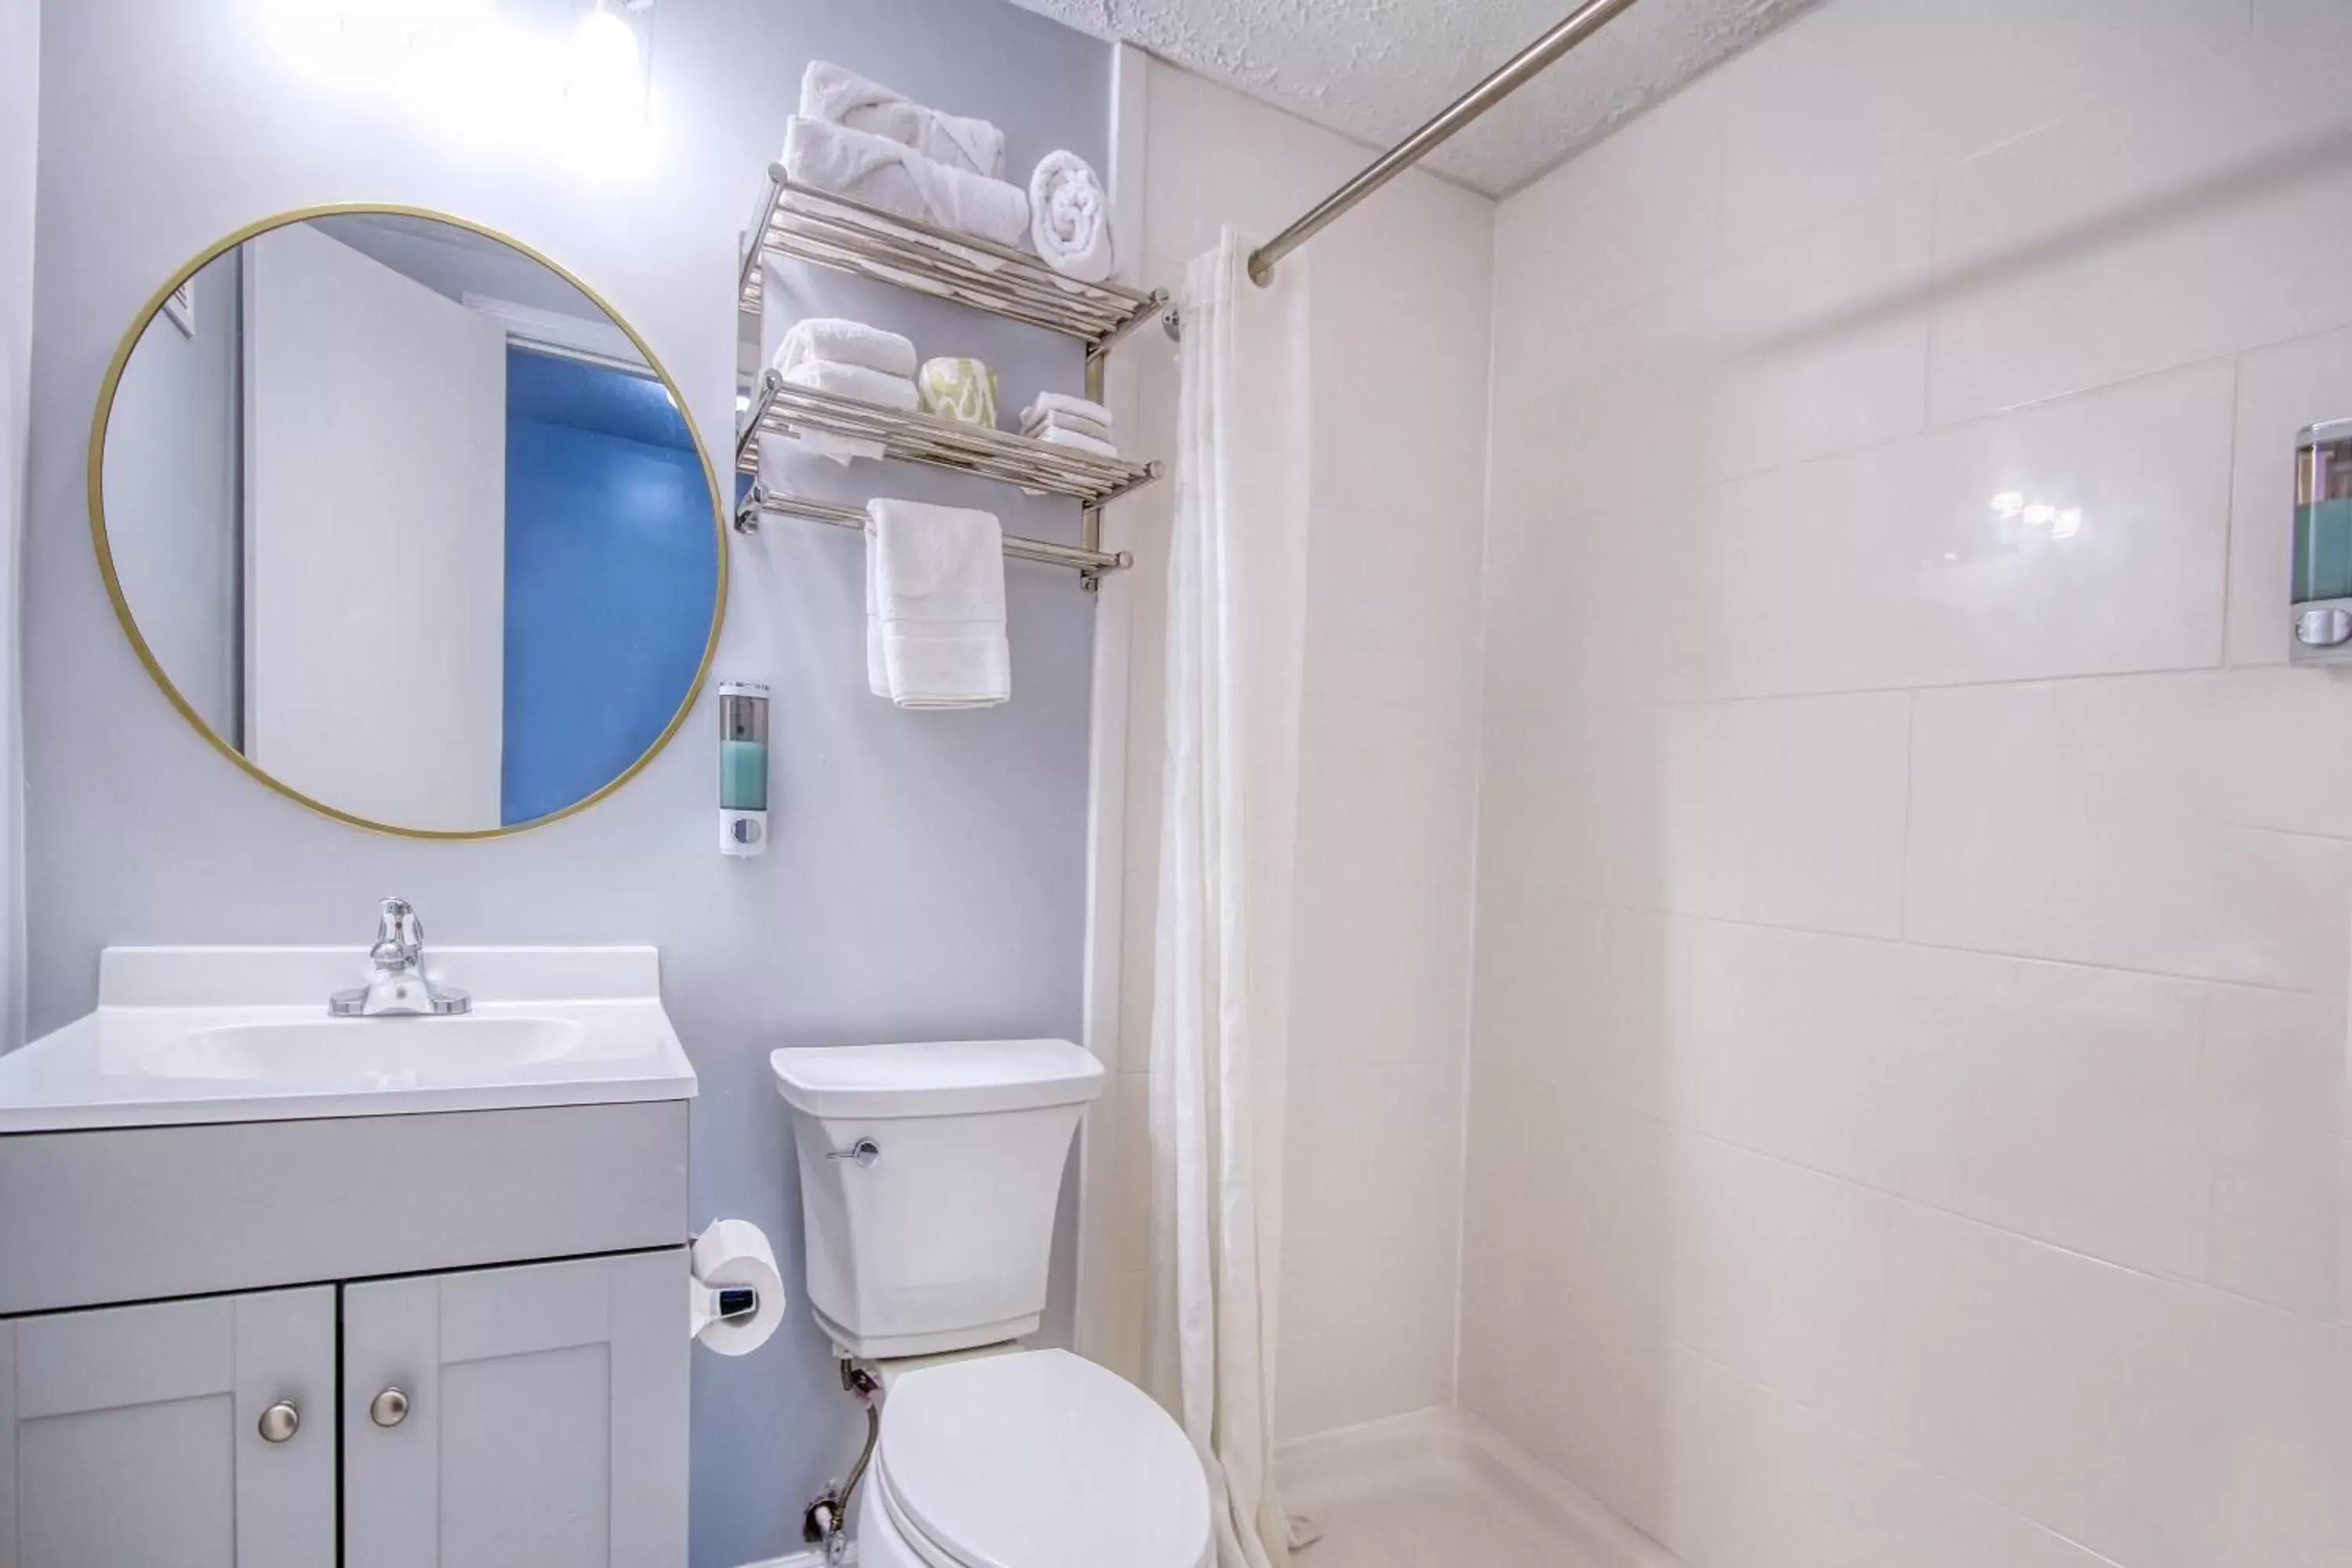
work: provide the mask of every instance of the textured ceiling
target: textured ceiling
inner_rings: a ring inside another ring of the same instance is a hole
[[[1172,62],[1372,144],[1399,140],[1573,10],[1577,0],[1015,0],[1018,4],[1097,35],[1135,44]],[[1430,158],[1431,166],[1493,195],[1516,189],[1816,2],[1812,0],[1642,0]]]

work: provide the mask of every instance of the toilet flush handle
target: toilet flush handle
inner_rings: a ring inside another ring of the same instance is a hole
[[[870,1168],[878,1161],[881,1152],[877,1143],[871,1137],[862,1137],[848,1150],[829,1151],[826,1157],[832,1161],[853,1161],[861,1168]]]

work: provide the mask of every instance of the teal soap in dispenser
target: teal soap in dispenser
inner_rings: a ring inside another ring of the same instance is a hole
[[[2352,420],[2338,420],[2306,427],[2298,437],[2292,567],[2293,637],[2289,655],[2293,662],[2336,663],[2352,660]]]
[[[735,858],[763,855],[767,838],[769,688],[761,682],[728,681],[719,687],[720,726],[720,847],[723,853]]]

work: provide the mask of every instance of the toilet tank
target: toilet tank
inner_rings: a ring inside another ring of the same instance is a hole
[[[1036,1329],[1045,1300],[1055,1207],[1073,1133],[1104,1082],[1101,1063],[1069,1041],[1038,1039],[919,1043],[774,1050],[770,1058],[780,1093],[790,1108],[801,1178],[808,1300],[820,1323],[849,1354],[877,1358],[935,1353],[1014,1340]]]

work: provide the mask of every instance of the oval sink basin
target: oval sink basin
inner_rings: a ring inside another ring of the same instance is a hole
[[[423,1082],[459,1082],[555,1060],[576,1050],[583,1035],[580,1024],[562,1018],[458,1016],[440,1018],[324,1019],[229,1025],[194,1031],[161,1042],[142,1064],[147,1075],[169,1079],[273,1083],[352,1083],[383,1088],[411,1087]]]

